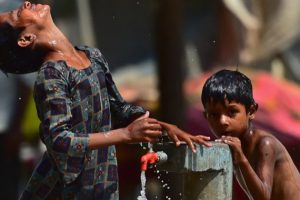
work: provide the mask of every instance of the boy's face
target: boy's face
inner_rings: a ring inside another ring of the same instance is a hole
[[[226,99],[225,99],[224,103],[211,101],[205,105],[205,116],[208,121],[211,130],[217,137],[226,136],[240,137],[244,135],[247,131],[249,127],[249,120],[254,118],[254,113],[250,114],[250,112],[247,113],[244,105],[234,101],[230,102]]]
[[[0,23],[7,22],[12,26],[16,28],[19,27],[27,27],[34,24],[39,25],[44,25],[48,21],[46,20],[51,18],[50,9],[49,5],[33,4],[29,3],[31,2],[25,1],[22,6],[18,9],[9,12],[3,13],[0,16]]]

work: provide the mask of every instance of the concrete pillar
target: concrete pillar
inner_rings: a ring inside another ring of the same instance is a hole
[[[165,143],[163,144],[157,144],[153,147],[155,151],[164,151],[168,156],[167,162],[157,165],[157,169],[174,173],[182,177],[182,182],[179,183],[182,191],[180,191],[184,200],[228,200],[232,199],[232,186],[233,170],[231,153],[228,145],[214,142],[212,147],[208,148],[201,145],[197,145],[197,152],[193,153],[187,146],[185,143],[177,147],[172,143]]]

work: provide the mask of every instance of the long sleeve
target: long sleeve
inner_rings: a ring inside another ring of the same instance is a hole
[[[127,125],[142,115],[146,112],[144,108],[129,103],[124,100],[118,90],[114,82],[111,74],[109,70],[108,65],[105,59],[101,53],[99,54],[99,58],[101,63],[104,68],[105,76],[105,83],[108,91],[110,106],[112,118],[112,124],[113,128],[118,128],[123,127]]]
[[[41,69],[38,75],[37,81],[35,85],[35,98],[38,114],[41,121],[40,130],[41,128],[41,138],[45,144],[50,155],[62,177],[65,184],[68,184],[74,181],[79,175],[83,169],[85,157],[88,150],[88,134],[79,133],[71,131],[72,120],[71,101],[69,97],[68,84],[63,68],[61,71],[52,66],[48,66]],[[53,64],[52,62],[47,65]]]

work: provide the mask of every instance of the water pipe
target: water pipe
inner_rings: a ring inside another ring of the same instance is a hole
[[[161,163],[167,161],[168,157],[166,153],[162,151],[155,152],[150,149],[150,151],[146,154],[142,156],[140,160],[141,164],[141,171],[146,171],[148,167],[148,165],[151,165],[157,163]]]

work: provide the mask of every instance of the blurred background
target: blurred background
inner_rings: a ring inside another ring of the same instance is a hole
[[[206,122],[202,115],[203,110],[200,99],[202,85],[208,76],[220,68],[237,69],[250,77],[254,88],[254,97],[260,106],[254,124],[271,132],[285,145],[297,166],[300,170],[300,42],[300,1],[296,0],[127,0],[76,0],[70,1],[36,0],[31,3],[46,3],[51,5],[54,21],[75,45],[87,45],[99,48],[107,59],[115,81],[122,95],[127,101],[143,106],[151,112],[151,116],[177,125],[190,133],[197,134],[211,135]],[[22,76],[0,75],[0,146],[0,199],[16,199],[19,193],[24,187],[35,165],[45,149],[38,138],[38,121],[32,95],[35,73]],[[118,151],[121,200],[129,200],[136,199],[140,191],[140,179],[139,158],[147,151],[138,145],[118,145]],[[168,196],[172,199],[181,199],[180,195],[175,193],[176,181],[181,181],[162,173],[170,187],[167,192],[154,170],[149,170],[148,175],[148,199],[164,199]],[[16,8],[21,4],[23,0],[0,0],[0,12]],[[238,185],[234,183],[234,199],[246,199]]]

